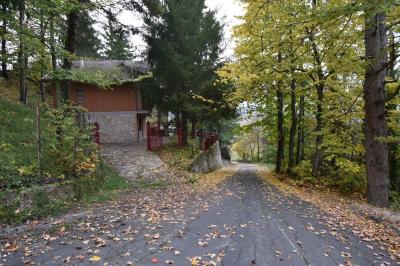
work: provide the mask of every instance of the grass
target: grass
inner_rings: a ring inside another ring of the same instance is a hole
[[[7,223],[22,223],[29,219],[38,219],[50,216],[56,216],[65,212],[73,206],[73,202],[67,201],[57,200],[51,200],[43,190],[38,189],[33,193],[32,200],[32,206],[28,208],[21,209],[20,202],[19,198],[14,199],[12,205],[0,205],[0,221],[3,221]]]
[[[198,140],[194,139],[195,140],[189,139],[189,145],[181,148],[177,147],[176,141],[172,141],[167,144],[163,145],[162,149],[157,153],[165,163],[170,166],[178,169],[183,171],[187,171],[190,164],[195,156],[199,153]]]
[[[148,182],[144,180],[138,180],[136,181],[131,183],[131,187],[134,189],[161,189],[166,187],[170,184],[168,182],[160,180],[161,181],[152,182]]]
[[[8,100],[14,102],[18,102],[19,100],[19,78],[17,73],[14,73],[10,72],[9,75],[9,79],[6,79],[2,77],[0,77],[0,98]],[[35,82],[28,81],[28,104],[31,103],[36,102],[40,97],[38,91],[39,91],[37,83]]]
[[[103,167],[104,175],[107,177],[104,182],[104,190],[107,191],[128,189],[129,187],[129,182],[125,179],[117,174],[114,169],[105,164]]]
[[[63,232],[71,228],[72,225],[68,223],[59,223],[61,224],[56,224],[51,227],[47,232],[51,235],[56,235],[61,232]]]
[[[267,167],[269,171],[274,171],[276,166],[275,165],[274,163],[262,163],[261,165],[266,167],[266,169]]]
[[[194,150],[192,144],[185,147],[179,148],[178,147],[175,142],[171,142],[163,146],[162,149],[157,152],[158,155],[162,160],[170,169],[174,170],[176,175],[180,176],[186,179],[188,182],[193,183],[197,182],[198,178],[195,174],[189,172],[189,167],[195,154],[196,154],[196,150]]]
[[[5,185],[6,182],[13,186],[19,186],[23,181],[21,176],[18,172],[18,169],[29,166],[36,157],[35,148],[36,141],[35,134],[35,120],[33,111],[26,107],[4,99],[0,99],[0,171],[0,188]]]
[[[24,209],[20,210],[21,206],[18,197],[11,204],[5,205],[0,205],[0,221],[8,223],[22,223],[29,219],[40,219],[51,216],[57,216],[66,212],[82,204],[86,205],[96,203],[101,203],[112,200],[119,196],[122,191],[127,189],[131,186],[124,178],[120,176],[110,167],[106,165],[103,165],[102,176],[102,183],[98,185],[99,187],[94,189],[86,187],[91,183],[82,183],[78,182],[74,184],[74,191],[79,190],[81,194],[79,198],[73,197],[64,200],[52,199],[49,198],[45,191],[38,187],[32,198],[32,204],[31,208]],[[1,192],[0,196],[4,196],[5,192]],[[94,180],[94,182],[99,182],[99,180]]]
[[[120,192],[127,189],[131,187],[131,186],[127,180],[117,174],[112,168],[107,165],[103,163],[102,166],[102,171],[103,179],[98,190],[94,191],[88,190],[83,189],[82,202],[89,204],[106,202],[114,199],[118,196]],[[98,182],[100,181],[95,181]]]

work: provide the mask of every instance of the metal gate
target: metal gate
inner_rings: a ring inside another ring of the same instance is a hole
[[[162,145],[162,134],[160,128],[160,124],[158,123],[152,123],[148,122],[146,123],[147,135],[147,150],[150,151],[154,151],[160,149]]]
[[[216,143],[217,143],[219,139],[219,135],[215,133],[202,133],[198,135],[201,139],[201,149],[204,151],[208,150],[208,149]]]

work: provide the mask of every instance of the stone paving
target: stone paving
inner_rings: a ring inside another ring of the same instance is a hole
[[[148,152],[144,141],[131,144],[110,144],[102,146],[102,153],[107,162],[122,176],[131,182],[141,181],[150,182],[156,182],[161,180],[166,181],[170,180],[171,178],[170,172],[167,170],[166,166],[156,154],[152,152]]]

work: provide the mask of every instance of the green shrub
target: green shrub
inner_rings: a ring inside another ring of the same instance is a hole
[[[69,104],[64,104],[56,109],[45,105],[41,105],[41,141],[42,145],[41,154],[41,175],[39,170],[38,151],[38,139],[36,127],[36,115],[33,109],[16,103],[0,99],[0,193],[7,191],[14,191],[18,194],[23,192],[27,188],[34,190],[39,187],[34,195],[31,208],[21,209],[19,199],[14,200],[12,204],[0,205],[0,220],[8,222],[22,222],[30,218],[39,218],[51,215],[56,215],[63,212],[75,204],[77,200],[103,201],[111,198],[111,191],[128,188],[126,181],[101,162],[98,146],[93,142],[91,128],[82,117],[83,109]],[[69,184],[73,186],[75,199],[50,200],[40,187],[48,183]]]
[[[199,179],[198,175],[194,174],[191,174],[188,178],[189,183],[194,184],[198,182],[199,180]]]
[[[58,109],[51,108],[45,104],[41,106],[41,163],[42,175],[39,170],[38,151],[38,140],[36,126],[36,116],[34,110],[16,103],[0,99],[0,190],[7,189],[17,189],[45,183],[61,181],[68,179],[77,179],[95,176],[99,163],[99,153],[96,145],[92,139],[90,126],[85,126],[81,115],[84,111],[82,108],[68,104],[61,105]]]
[[[390,207],[395,210],[398,211],[400,211],[400,192],[392,191],[390,193]]]
[[[334,184],[334,186],[337,186],[340,192],[344,194],[360,193],[364,194],[366,190],[366,181],[365,177],[358,175],[354,175],[346,174],[338,178],[338,179]]]
[[[306,161],[302,161],[299,165],[294,168],[294,171],[295,175],[296,175],[302,179],[313,179],[312,176],[312,168],[311,161],[309,160],[304,160]]]
[[[328,175],[321,177],[316,177],[312,175],[312,168],[311,161],[309,160],[301,162],[294,170],[295,174],[299,179],[295,182],[299,185],[311,184],[312,185],[322,185],[322,186],[335,188],[344,194],[360,193],[364,194],[366,191],[366,179],[365,174],[362,167],[355,163],[343,158],[336,160],[334,166],[330,165],[324,167],[329,167]]]

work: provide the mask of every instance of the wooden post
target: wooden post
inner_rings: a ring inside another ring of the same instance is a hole
[[[151,151],[151,136],[150,127],[150,123],[148,122],[146,123],[147,139],[147,150],[150,151]]]
[[[43,177],[42,160],[41,156],[42,152],[41,133],[41,127],[40,108],[40,104],[38,103],[36,103],[36,121],[37,139],[37,151],[38,169],[39,177]]]

